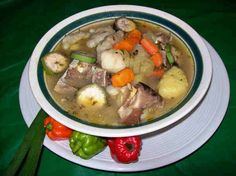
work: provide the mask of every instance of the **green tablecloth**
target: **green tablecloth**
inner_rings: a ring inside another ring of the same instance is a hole
[[[236,163],[236,120],[235,116],[236,112],[236,81],[235,77],[236,73],[235,48],[236,34],[236,4],[234,0],[200,0],[194,2],[187,0],[158,0],[154,1],[142,0],[138,1],[124,0],[98,0],[94,1],[64,0],[1,0],[0,4],[0,97],[0,175],[1,175],[14,154],[22,139],[27,127],[22,117],[18,100],[20,78],[23,70],[35,46],[39,40],[50,28],[63,19],[73,14],[87,9],[104,5],[119,4],[132,4],[148,6],[162,10],[172,14],[187,22],[215,48],[221,57],[228,71],[230,80],[231,92],[229,107],[224,119],[220,127],[210,140],[198,150],[189,156],[175,163],[165,167],[139,173],[115,173],[96,170],[74,164],[58,156],[50,151],[46,148],[43,149],[42,156],[38,171],[38,175],[98,175],[157,175],[214,175],[234,175]]]

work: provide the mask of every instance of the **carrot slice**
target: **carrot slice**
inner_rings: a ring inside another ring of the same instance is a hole
[[[143,38],[140,42],[144,49],[151,55],[152,55],[156,54],[159,50],[157,46],[154,44],[156,43],[154,43],[150,40],[146,38]]]
[[[128,34],[127,39],[134,43],[135,44],[139,43],[141,39],[142,35],[140,31],[136,29],[132,31]]]
[[[125,39],[123,40],[122,40],[115,44],[113,46],[114,49],[126,50],[130,52],[131,51],[133,50],[134,46],[134,44],[130,41]]]
[[[111,79],[112,83],[113,86],[116,87],[120,87],[124,86],[129,83],[133,81],[134,79],[134,75],[133,70],[127,67],[113,75]]]
[[[161,69],[154,70],[151,75],[151,76],[155,76],[159,78],[160,78],[164,75],[165,71],[163,68],[159,68]]]
[[[162,55],[158,52],[156,53],[155,54],[151,56],[151,59],[156,67],[160,67],[161,66],[163,62]]]
[[[113,45],[113,48],[116,49],[125,50],[129,51],[129,52],[133,50],[134,46],[141,40],[141,32],[136,29],[132,31],[131,31],[126,38]]]

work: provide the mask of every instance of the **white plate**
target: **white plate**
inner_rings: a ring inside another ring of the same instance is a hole
[[[207,94],[201,103],[189,116],[177,123],[163,130],[143,136],[143,144],[140,157],[138,162],[130,164],[119,164],[113,161],[110,155],[108,147],[101,153],[89,160],[84,160],[72,154],[67,141],[53,142],[46,137],[43,144],[49,149],[60,156],[75,163],[92,168],[103,170],[122,172],[142,171],[164,166],[179,160],[193,152],[206,142],[214,133],[220,124],[225,114],[228,105],[229,97],[229,82],[227,72],[221,59],[214,49],[206,42],[208,48],[210,52],[213,63],[213,76],[211,85]],[[28,78],[28,64],[27,64],[22,76],[20,86],[20,95],[19,95],[22,114],[28,126],[33,120],[40,108],[35,99],[31,91]]]

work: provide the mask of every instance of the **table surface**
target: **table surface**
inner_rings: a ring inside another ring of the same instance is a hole
[[[82,176],[95,175],[107,176],[114,175],[140,175],[144,176],[159,175],[221,175],[234,175],[236,163],[236,139],[235,135],[236,131],[236,119],[234,115],[236,114],[236,80],[234,76],[236,73],[235,48],[234,50],[236,35],[236,2],[233,0],[199,0],[195,2],[184,0],[175,1],[173,0],[148,0],[97,0],[85,2],[76,0],[50,0],[0,0],[0,80],[1,84],[0,89],[0,139],[1,143],[0,148],[0,175],[2,174],[22,140],[27,127],[22,117],[19,104],[19,88],[20,78],[24,68],[35,46],[39,40],[50,28],[63,19],[78,12],[95,7],[106,5],[125,4],[142,5],[162,10],[175,15],[189,24],[214,47],[223,60],[229,75],[231,92],[229,106],[223,121],[218,129],[208,142],[195,152],[182,160],[161,168],[137,173],[115,173],[96,170],[77,165],[58,156],[44,147],[37,175],[78,175]]]

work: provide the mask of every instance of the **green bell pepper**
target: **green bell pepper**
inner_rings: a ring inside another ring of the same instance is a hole
[[[74,130],[69,140],[69,144],[71,149],[72,149],[73,154],[74,154],[84,159],[89,159],[91,158],[102,151],[106,146],[107,145],[106,140],[100,137],[98,137],[82,133]]]

